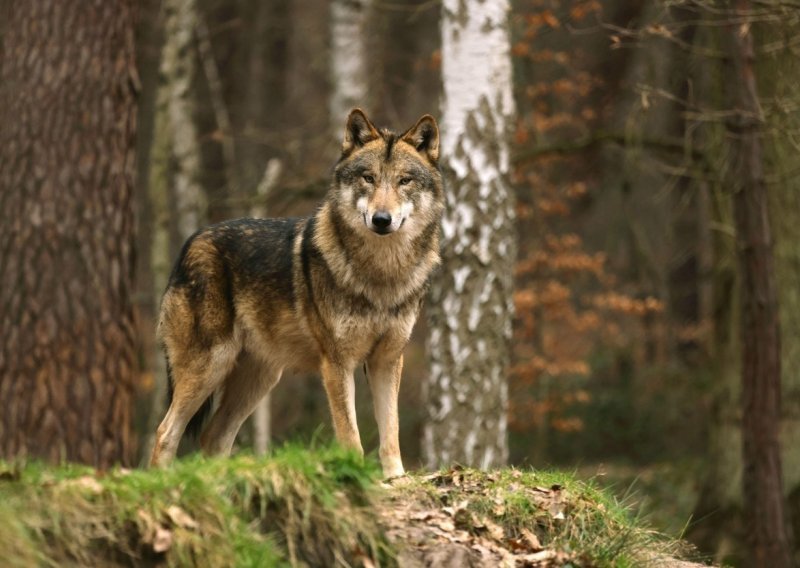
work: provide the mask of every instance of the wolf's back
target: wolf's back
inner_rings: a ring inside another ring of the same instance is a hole
[[[231,285],[253,284],[253,279],[273,286],[290,294],[291,283],[292,249],[298,226],[305,218],[250,219],[243,218],[226,221],[203,228],[190,237],[186,242],[173,268],[169,281],[169,288],[199,286],[214,277],[224,277],[231,280]]]
[[[200,230],[187,240],[172,271],[162,303],[160,318],[160,335],[174,337],[177,349],[180,338],[199,345],[185,345],[185,351],[191,351],[192,347],[208,347],[231,335],[241,300],[245,298],[257,298],[260,305],[292,305],[294,301],[293,282],[293,241],[303,219],[292,218],[288,219],[239,219],[215,224]]]

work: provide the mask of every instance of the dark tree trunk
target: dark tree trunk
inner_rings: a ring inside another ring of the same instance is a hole
[[[790,551],[784,514],[779,434],[780,426],[780,340],[773,246],[768,210],[768,195],[764,175],[763,138],[763,119],[759,103],[754,71],[754,56],[752,34],[748,27],[737,24],[729,29],[730,52],[733,71],[731,86],[735,115],[726,125],[731,147],[731,187],[733,191],[734,215],[742,290],[741,294],[742,308],[741,332],[743,357],[742,381],[743,429],[743,479],[745,516],[750,522],[752,566],[777,568],[790,566]],[[751,11],[748,0],[737,0],[734,7],[742,13]]]
[[[7,458],[25,455],[56,461],[64,459],[102,467],[131,461],[132,453],[131,419],[134,382],[134,328],[130,295],[134,262],[132,193],[135,122],[135,77],[132,5],[126,0],[63,2],[56,0],[30,0],[9,5],[0,72],[0,338],[0,456]]]

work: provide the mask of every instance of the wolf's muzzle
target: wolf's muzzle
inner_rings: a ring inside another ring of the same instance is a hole
[[[390,213],[386,211],[378,211],[372,216],[370,229],[379,234],[384,235],[392,232],[392,217]]]

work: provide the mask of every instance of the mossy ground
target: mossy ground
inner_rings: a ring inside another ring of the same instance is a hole
[[[103,472],[71,465],[52,467],[36,463],[0,465],[0,557],[9,566],[285,566],[386,566],[436,562],[437,552],[450,551],[441,565],[459,558],[474,565],[585,566],[642,566],[643,559],[675,557],[681,545],[638,525],[622,507],[597,487],[560,472],[537,472],[508,469],[489,473],[459,468],[428,474],[413,474],[390,485],[381,482],[378,465],[335,447],[309,450],[290,445],[261,458],[244,455],[226,459],[187,458],[164,470],[114,470]]]

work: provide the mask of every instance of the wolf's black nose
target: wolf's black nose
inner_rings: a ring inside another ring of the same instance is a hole
[[[373,215],[372,220],[373,225],[379,229],[384,229],[388,227],[391,223],[392,219],[391,215],[385,211],[378,211]]]

